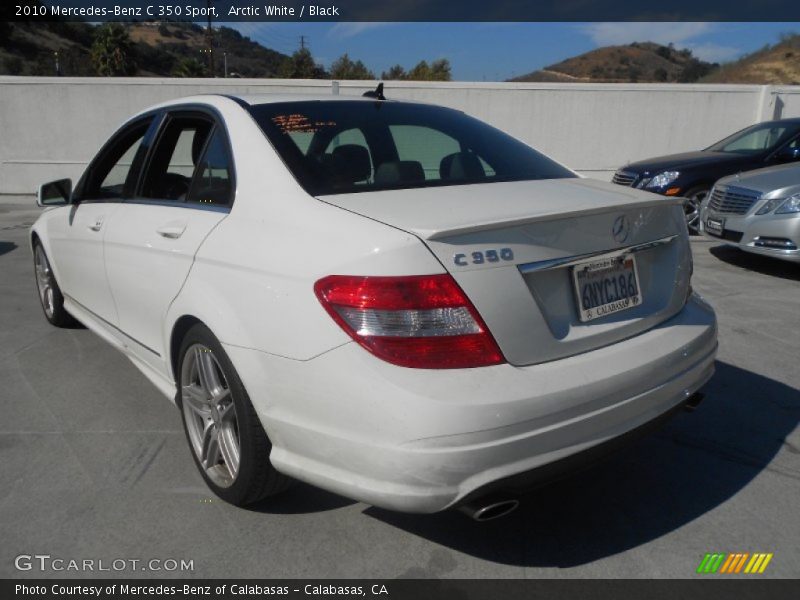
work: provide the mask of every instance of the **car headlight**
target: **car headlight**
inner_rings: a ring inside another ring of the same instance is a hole
[[[674,181],[679,177],[680,173],[679,171],[665,171],[653,177],[647,185],[648,188],[657,188],[664,187],[668,185]]]
[[[756,212],[756,215],[763,215],[771,212],[786,200],[783,198],[778,198],[769,200]]]
[[[796,213],[800,212],[800,194],[797,194],[790,197],[776,210],[776,214],[781,214]]]

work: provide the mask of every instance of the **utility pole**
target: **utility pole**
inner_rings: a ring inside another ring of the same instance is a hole
[[[305,44],[305,40],[306,36],[302,35],[300,37],[300,42],[301,50],[304,50],[306,46]]]
[[[225,51],[223,52],[224,64],[224,77],[227,79],[228,75],[227,52]]]
[[[213,48],[213,31],[211,23],[211,16],[212,0],[207,0],[207,6],[208,10],[206,38],[207,38],[207,47],[208,69],[209,77],[213,77],[215,76]]]

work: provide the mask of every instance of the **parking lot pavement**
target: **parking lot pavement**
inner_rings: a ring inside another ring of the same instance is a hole
[[[708,241],[693,239],[695,262],[694,286],[716,307],[720,324],[720,349],[716,375],[706,388],[707,398],[694,413],[682,413],[661,430],[603,464],[524,498],[522,508],[506,518],[478,525],[457,512],[426,516],[395,514],[300,485],[273,501],[243,511],[213,499],[192,463],[177,412],[123,356],[85,329],[57,330],[46,323],[37,302],[26,230],[36,217],[32,199],[0,199],[0,529],[0,577],[111,575],[115,572],[17,571],[13,562],[19,554],[46,554],[63,559],[142,559],[193,560],[193,572],[121,571],[124,576],[449,578],[460,577],[691,577],[705,552],[770,552],[775,554],[764,576],[800,577],[800,433],[800,267],[748,256]]]

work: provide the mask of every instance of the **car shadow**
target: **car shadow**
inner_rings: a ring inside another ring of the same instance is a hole
[[[733,266],[767,275],[800,282],[800,264],[784,261],[766,256],[749,253],[732,246],[721,245],[709,247],[709,252],[718,259]]]
[[[0,241],[0,256],[10,252],[14,250],[18,247],[16,243],[4,241]]]
[[[403,514],[372,507],[363,511],[366,515],[433,542],[485,560],[514,566],[569,567],[584,564],[634,548],[682,527],[726,502],[750,483],[762,470],[769,470],[773,475],[800,479],[800,469],[775,456],[784,445],[794,456],[800,451],[784,441],[800,422],[800,392],[779,382],[719,361],[716,374],[705,388],[706,400],[692,413],[681,413],[657,432],[628,447],[600,465],[521,497],[521,507],[509,516],[480,524],[455,511],[424,516]]]
[[[301,514],[323,512],[357,504],[355,501],[301,482],[294,482],[291,488],[280,494],[246,507],[247,510],[272,514]]]

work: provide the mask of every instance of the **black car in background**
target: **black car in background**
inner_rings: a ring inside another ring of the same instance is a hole
[[[800,118],[791,118],[760,123],[744,129],[722,140],[703,150],[653,158],[631,163],[616,172],[612,181],[617,184],[634,187],[669,196],[681,196],[687,198],[685,205],[687,225],[691,231],[697,231],[700,204],[716,181],[722,177],[754,169],[800,160]]]

